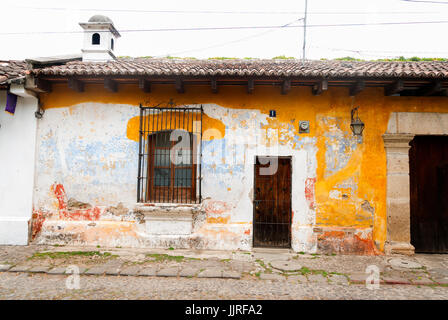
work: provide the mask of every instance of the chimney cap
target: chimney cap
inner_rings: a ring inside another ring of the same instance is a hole
[[[107,28],[112,32],[114,36],[118,38],[121,37],[120,33],[117,31],[112,20],[108,17],[103,15],[94,15],[87,21],[89,22],[79,23],[79,24],[83,29],[87,30],[100,29]]]
[[[112,20],[108,17],[103,15],[93,15],[88,21],[88,22],[105,23],[109,23],[113,24]]]

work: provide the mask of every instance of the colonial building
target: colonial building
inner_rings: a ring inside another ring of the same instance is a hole
[[[448,247],[448,98],[448,62],[385,62],[262,60],[130,59],[116,58],[113,51],[120,35],[108,17],[94,16],[89,22],[81,24],[85,31],[84,48],[80,57],[30,60],[25,87],[38,95],[40,116],[36,128],[23,122],[21,128],[36,136],[36,144],[29,142],[27,150],[16,150],[10,159],[22,159],[35,167],[20,172],[34,182],[33,194],[10,188],[16,199],[32,200],[32,208],[21,208],[21,216],[31,218],[30,240],[36,243],[114,246],[250,250],[254,247],[283,247],[306,252],[373,254],[387,253],[444,252]],[[5,140],[15,144],[22,138],[19,132],[4,132],[3,124],[0,130],[1,167],[22,169],[21,162],[9,164],[4,160]],[[2,173],[1,192],[16,184],[15,177],[10,176],[4,181]]]

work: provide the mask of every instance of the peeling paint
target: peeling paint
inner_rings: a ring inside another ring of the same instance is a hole
[[[99,85],[86,85],[84,93],[75,92],[64,85],[55,84],[52,92],[42,94],[42,100],[46,113],[39,123],[35,190],[34,195],[33,232],[40,229],[37,239],[44,242],[94,243],[155,247],[162,246],[247,250],[251,248],[253,178],[253,161],[256,155],[276,155],[292,157],[292,246],[294,250],[310,252],[325,251],[371,254],[376,253],[375,242],[382,248],[386,237],[386,158],[381,135],[385,133],[390,112],[446,112],[443,97],[385,97],[380,88],[367,88],[356,97],[356,105],[360,105],[359,113],[366,126],[362,143],[354,138],[350,130],[350,112],[355,99],[348,96],[346,88],[331,88],[319,96],[313,96],[308,88],[292,88],[288,95],[279,94],[278,88],[273,86],[258,86],[251,96],[240,86],[223,86],[218,95],[210,93],[208,88],[201,86],[190,86],[184,94],[177,94],[172,86],[154,85],[150,94],[143,93],[136,85],[121,85],[118,93],[109,92]],[[138,144],[139,104],[148,100],[154,105],[172,100],[178,105],[202,105],[204,109],[202,185],[205,212],[196,216],[192,236],[153,238],[146,236],[140,222],[143,218],[132,213],[136,192]],[[91,205],[90,209],[68,210],[66,197]],[[310,133],[301,134],[297,131],[299,120],[310,120]],[[269,110],[277,110],[277,118],[269,118]],[[98,231],[101,236],[86,235]],[[96,226],[88,226],[94,221]]]

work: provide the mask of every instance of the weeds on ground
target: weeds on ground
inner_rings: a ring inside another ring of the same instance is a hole
[[[42,258],[49,258],[53,259],[62,258],[66,258],[76,256],[91,257],[95,256],[102,257],[106,257],[113,258],[117,257],[117,255],[113,255],[109,252],[104,252],[102,253],[98,251],[69,251],[65,252],[38,252],[33,254],[29,259]]]
[[[335,272],[329,272],[324,270],[316,269],[310,269],[306,267],[302,267],[299,271],[302,275],[305,275],[320,274],[325,277],[327,277],[330,275],[340,275],[346,277],[348,281],[349,280],[348,275],[343,273]]]
[[[198,258],[187,257],[181,256],[173,256],[166,254],[146,254],[146,257],[150,257],[154,259],[152,262],[174,261],[178,262],[182,262],[185,260],[202,260]]]
[[[258,260],[254,260],[265,270],[266,273],[273,273],[271,266],[266,266],[263,260],[257,259]]]

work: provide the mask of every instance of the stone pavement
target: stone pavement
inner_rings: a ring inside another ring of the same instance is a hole
[[[381,285],[375,290],[369,290],[363,285],[349,285],[316,283],[297,283],[281,281],[271,281],[244,279],[231,279],[171,277],[100,276],[81,276],[78,288],[69,289],[66,285],[68,277],[64,275],[49,275],[41,273],[19,273],[5,272],[0,274],[0,300],[9,299],[48,299],[63,300],[67,299],[110,300],[124,299],[179,300],[191,299],[195,300],[218,299],[258,300],[263,299],[269,300],[286,299],[290,300],[353,299],[383,300],[387,299],[400,300],[410,299],[415,300],[448,300],[448,288],[439,286],[387,285]]]
[[[144,277],[198,279],[230,279],[234,280],[280,282],[285,285],[300,284],[308,284],[334,286],[366,285],[366,279],[369,285],[404,285],[438,287],[448,291],[448,255],[428,255],[418,254],[412,257],[398,256],[374,256],[328,255],[297,253],[287,250],[259,249],[252,252],[228,251],[142,249],[86,247],[71,247],[31,245],[29,246],[0,246],[0,277],[4,275],[20,274],[56,276],[66,276],[76,273],[84,277]]]

